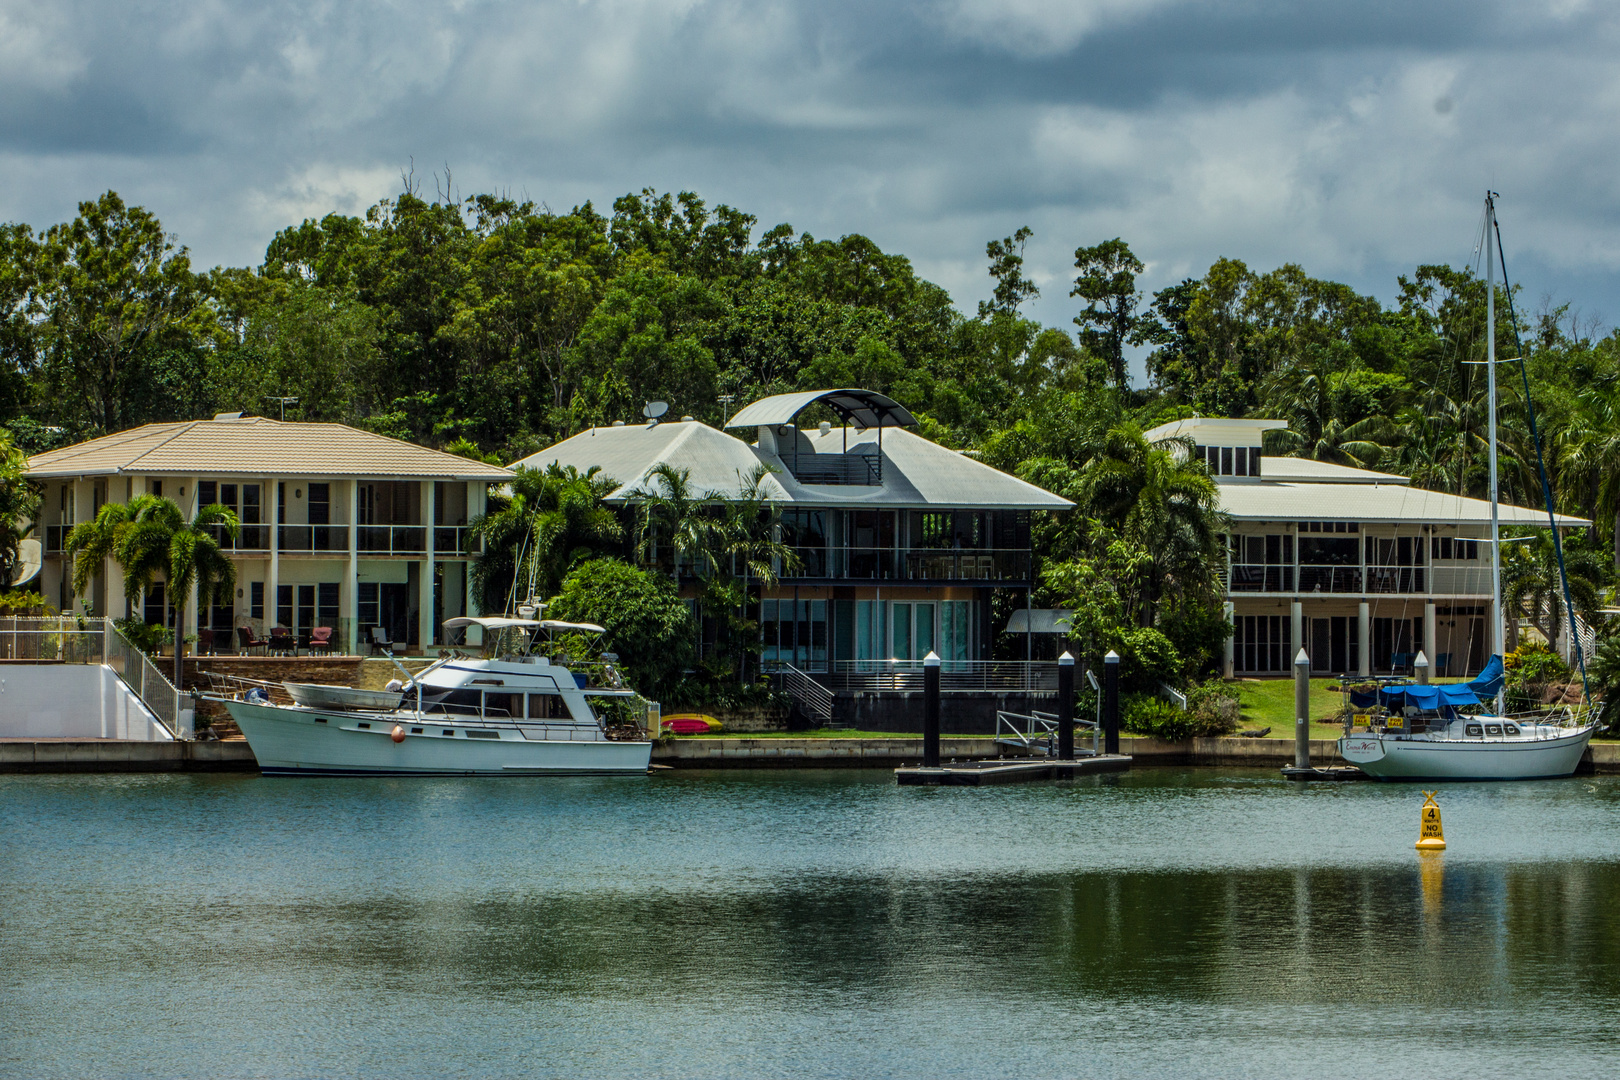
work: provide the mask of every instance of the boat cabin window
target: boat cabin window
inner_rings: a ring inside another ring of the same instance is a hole
[[[482,705],[482,691],[476,689],[458,688],[445,693],[437,703],[444,711],[476,714],[480,712]]]
[[[1517,725],[1511,724],[1504,724],[1503,726],[1505,734],[1509,736],[1518,736],[1521,732]]]
[[[1478,737],[1483,735],[1483,728],[1481,724],[1475,723],[1470,723],[1465,725],[1465,736]]]
[[[484,711],[486,716],[495,717],[522,717],[523,695],[509,692],[485,692],[484,697]]]
[[[456,734],[455,733],[454,729],[445,729],[441,731],[441,736],[452,737]]]
[[[1504,733],[1501,724],[1487,724],[1485,727],[1485,733],[1489,736],[1500,736]]]
[[[570,715],[561,697],[555,694],[529,694],[528,699],[528,719],[569,719]]]

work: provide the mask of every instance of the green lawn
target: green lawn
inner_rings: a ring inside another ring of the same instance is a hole
[[[1241,729],[1272,728],[1268,737],[1293,739],[1294,735],[1294,681],[1290,678],[1273,679],[1242,679],[1231,683],[1239,692],[1242,711]],[[1318,739],[1334,739],[1343,734],[1342,724],[1321,722],[1326,718],[1336,715],[1343,706],[1344,697],[1339,691],[1329,692],[1327,686],[1339,686],[1339,679],[1311,679],[1310,687],[1311,737]]]

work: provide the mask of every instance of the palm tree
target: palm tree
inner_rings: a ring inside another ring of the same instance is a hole
[[[1555,548],[1549,530],[1536,530],[1527,541],[1502,545],[1502,591],[1505,611],[1511,615],[1527,611],[1532,621],[1555,650],[1568,618]],[[1565,544],[1564,560],[1570,600],[1578,616],[1589,623],[1594,621],[1602,605],[1600,588],[1596,581],[1602,577],[1602,563],[1590,550],[1580,546]],[[1509,632],[1515,631],[1516,619],[1508,618]]]
[[[662,462],[647,474],[653,488],[641,493],[637,509],[637,555],[644,563],[662,564],[668,552],[668,569],[677,574],[685,567],[701,580],[710,577],[719,567],[718,507],[725,505],[724,495],[711,491],[697,492],[692,488],[688,471]]]
[[[176,614],[174,686],[182,687],[187,598],[195,585],[200,607],[235,594],[236,566],[222,551],[214,529],[236,539],[240,527],[235,512],[218,503],[202,508],[189,523],[173,499],[141,494],[126,504],[105,504],[94,519],[74,527],[64,547],[85,557],[75,562],[73,583],[76,594],[83,595],[95,570],[109,555],[123,570],[126,601],[163,578]]]
[[[10,437],[0,428],[0,585],[9,585],[16,576],[20,558],[20,544],[33,529],[33,523],[38,519],[41,500],[38,485],[23,477],[27,467],[27,456],[12,444]]]
[[[611,551],[623,534],[616,514],[602,502],[619,484],[601,474],[600,466],[581,473],[574,467],[551,463],[543,471],[519,466],[512,482],[510,496],[470,522],[470,537],[483,541],[483,552],[472,569],[472,588],[482,611],[505,611],[517,590],[527,596],[548,597],[555,594],[569,571],[580,562]]]
[[[1584,388],[1576,394],[1576,405],[1568,421],[1553,437],[1551,450],[1564,480],[1560,491],[1567,508],[1579,512],[1592,512],[1594,517],[1611,521],[1613,530],[1614,567],[1620,571],[1620,472],[1614,465],[1620,458],[1620,388],[1611,383]]]
[[[1141,626],[1152,626],[1159,601],[1171,590],[1190,598],[1213,599],[1219,592],[1218,568],[1222,554],[1220,539],[1226,520],[1219,508],[1218,488],[1201,462],[1174,448],[1176,440],[1151,444],[1133,423],[1114,427],[1105,438],[1099,453],[1084,468],[1080,484],[1081,512],[1097,519],[1113,533],[1150,554],[1153,566],[1144,583],[1144,593],[1135,613]]]
[[[1265,414],[1288,420],[1289,428],[1270,433],[1269,439],[1292,456],[1360,468],[1375,467],[1389,448],[1386,443],[1393,433],[1393,425],[1386,417],[1370,416],[1347,424],[1336,412],[1331,368],[1322,363],[1277,368],[1267,379],[1262,390]]]

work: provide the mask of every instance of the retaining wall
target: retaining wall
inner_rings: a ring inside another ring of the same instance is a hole
[[[170,741],[171,736],[109,666],[95,664],[27,663],[0,663],[0,738],[58,738],[113,739],[143,743]]]

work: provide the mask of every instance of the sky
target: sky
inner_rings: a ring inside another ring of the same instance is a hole
[[[1423,262],[1472,263],[1486,188],[1497,190],[1509,269],[1532,309],[1549,296],[1604,328],[1620,320],[1620,5],[1574,0],[1243,0],[914,0],[887,4],[841,0],[453,0],[441,3],[364,0],[0,0],[0,219],[47,227],[108,188],[155,212],[201,266],[257,264],[276,229],[333,211],[356,213],[397,192],[407,171],[430,196],[449,173],[453,193],[504,192],[563,210],[588,199],[602,209],[629,190],[688,191],[824,238],[859,232],[908,257],[970,313],[990,292],[984,244],[1030,225],[1027,270],[1044,291],[1025,311],[1046,323],[1069,326],[1073,249],[1122,236],[1148,267],[1140,282],[1148,291],[1196,275],[1224,255],[1265,271],[1288,261],[1390,301],[1398,275]]]

